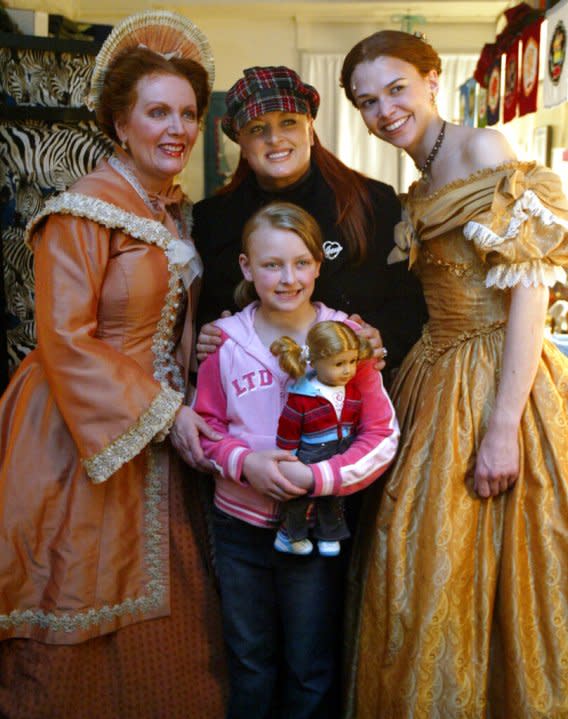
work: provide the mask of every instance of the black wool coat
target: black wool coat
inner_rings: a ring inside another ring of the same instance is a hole
[[[394,246],[393,228],[400,219],[400,204],[392,187],[378,181],[366,179],[375,209],[373,221],[374,230],[368,240],[368,251],[365,260],[358,264],[353,263],[336,224],[337,215],[334,194],[313,162],[309,174],[294,185],[276,192],[263,190],[252,173],[234,192],[201,200],[194,207],[194,223],[193,236],[205,267],[198,309],[198,326],[218,318],[223,310],[237,311],[232,292],[242,278],[238,260],[241,249],[241,236],[244,225],[255,211],[272,201],[278,200],[295,203],[310,213],[317,221],[322,231],[326,253],[313,297],[332,308],[358,314],[367,322],[378,329],[389,352],[387,367],[397,367],[419,336],[427,315],[422,290],[416,277],[408,270],[406,261],[388,265],[387,257]]]

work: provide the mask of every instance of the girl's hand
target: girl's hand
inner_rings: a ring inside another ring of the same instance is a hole
[[[306,490],[298,487],[286,479],[279,469],[279,462],[285,461],[289,463],[298,461],[285,450],[276,449],[249,453],[245,459],[243,465],[243,473],[250,484],[256,491],[277,501],[285,501],[306,494]]]
[[[387,355],[387,350],[383,345],[382,339],[379,330],[366,323],[358,314],[353,314],[347,319],[360,325],[360,329],[356,330],[358,334],[367,339],[373,350],[373,356],[375,360],[375,368],[380,371],[384,369],[386,363],[385,359]]]
[[[222,343],[222,338],[221,330],[212,323],[207,323],[202,327],[197,340],[196,347],[196,355],[199,362],[205,360],[208,355],[213,354]],[[223,311],[221,317],[223,318],[231,316],[231,311]]]
[[[280,462],[279,465],[280,472],[284,475],[286,479],[296,486],[309,492],[313,491],[314,485],[314,479],[311,469],[306,465],[300,461],[287,461],[291,458],[296,459],[293,455],[289,455],[285,460]]]
[[[183,405],[178,412],[170,432],[170,437],[173,445],[184,461],[192,467],[208,473],[214,472],[214,464],[205,458],[204,454],[199,441],[199,433],[214,441],[222,440],[222,435],[211,429],[205,420],[187,406]]]
[[[519,449],[518,445],[517,428],[513,427],[506,430],[500,429],[492,429],[491,425],[481,443],[476,462],[473,487],[476,493],[482,498],[494,497],[504,492],[512,486],[518,477],[520,469]]]

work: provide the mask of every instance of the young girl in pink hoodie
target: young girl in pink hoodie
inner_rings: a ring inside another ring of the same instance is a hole
[[[224,438],[216,442],[202,437],[204,452],[215,463],[214,538],[222,601],[231,686],[228,719],[287,717],[291,719],[333,718],[338,712],[338,653],[345,565],[339,557],[323,557],[317,552],[304,556],[278,553],[273,546],[282,502],[308,494],[313,497],[350,495],[369,485],[387,468],[395,454],[399,433],[394,411],[371,360],[362,362],[353,381],[363,400],[357,438],[345,453],[305,466],[290,453],[275,446],[278,420],[285,402],[290,379],[271,352],[270,344],[285,334],[303,346],[310,326],[323,320],[339,320],[358,328],[345,315],[310,300],[323,258],[322,241],[317,223],[301,208],[281,201],[265,206],[250,219],[243,232],[243,251],[239,259],[244,278],[236,293],[243,311],[215,323],[222,329],[223,345],[200,366],[194,409]]]

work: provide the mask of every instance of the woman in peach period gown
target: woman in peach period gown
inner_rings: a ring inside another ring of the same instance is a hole
[[[558,178],[547,168],[515,160],[503,138],[496,132],[442,124],[435,106],[438,72],[435,52],[422,40],[404,33],[381,32],[357,44],[344,61],[343,85],[370,129],[378,136],[408,151],[424,174],[403,199],[404,219],[398,229],[399,257],[408,256],[422,283],[430,317],[422,337],[405,360],[392,390],[403,439],[381,500],[369,500],[356,552],[352,615],[354,630],[348,716],[372,719],[566,719],[568,715],[568,360],[542,335],[549,286],[566,279],[564,267],[568,262],[568,206]]]
[[[209,431],[184,402],[192,333],[192,300],[202,265],[190,239],[191,207],[172,179],[187,163],[211,89],[212,67],[205,38],[189,21],[169,13],[151,13],[135,18],[117,27],[107,41],[115,50],[101,89],[92,83],[98,122],[117,144],[115,154],[63,194],[51,199],[27,231],[35,256],[38,346],[22,363],[0,403],[0,716],[7,719],[153,719],[164,717],[219,719],[224,711],[224,663],[218,603],[208,559],[207,533],[196,478],[184,471],[166,436],[169,430],[188,461],[200,462],[197,432]],[[127,45],[135,27],[150,34],[145,44],[137,34],[133,48]],[[175,39],[176,59],[163,56]]]

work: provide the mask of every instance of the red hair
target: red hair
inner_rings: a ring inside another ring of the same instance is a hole
[[[356,44],[345,57],[341,72],[340,83],[344,90],[348,99],[357,107],[352,91],[351,78],[356,66],[364,62],[371,62],[381,56],[393,57],[404,61],[414,66],[422,76],[426,76],[431,70],[435,70],[439,75],[442,71],[440,57],[431,45],[416,35],[399,31],[385,30],[373,34]]]
[[[107,71],[96,113],[97,122],[101,130],[115,142],[119,142],[115,127],[115,121],[122,116],[127,116],[136,103],[138,82],[141,78],[151,75],[173,75],[185,79],[194,90],[196,97],[198,119],[201,120],[206,110],[210,95],[207,72],[200,64],[190,59],[173,57],[169,59],[146,48],[139,47],[121,52],[115,59]]]
[[[365,176],[348,167],[322,146],[315,132],[311,155],[312,159],[319,169],[325,181],[331,189],[335,198],[337,219],[336,223],[347,245],[351,259],[357,263],[365,259],[367,252],[367,237],[374,233],[374,207]],[[218,191],[218,194],[228,194],[237,189],[252,172],[248,163],[241,155],[238,165],[229,183]]]

